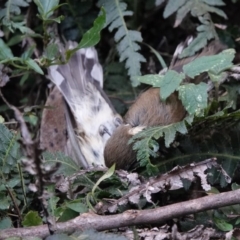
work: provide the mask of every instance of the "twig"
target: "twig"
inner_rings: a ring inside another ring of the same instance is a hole
[[[21,223],[22,219],[22,216],[17,204],[16,199],[13,193],[12,192],[12,191],[6,184],[5,187],[8,192],[13,204],[16,211],[19,219]]]
[[[208,196],[192,200],[174,204],[163,207],[159,207],[154,209],[142,210],[129,210],[123,213],[107,216],[102,216],[90,213],[85,213],[78,217],[66,222],[62,223],[55,224],[56,232],[63,233],[71,233],[77,230],[91,229],[91,228],[102,231],[122,227],[127,227],[137,225],[148,224],[163,223],[173,218],[180,217],[191,214],[208,210],[227,206],[237,204],[239,203],[240,195],[240,189],[232,191]],[[18,229],[14,228],[9,229],[0,231],[0,240],[3,239],[14,236],[22,237],[31,236],[47,237],[49,233],[47,225],[42,225],[42,226],[23,228]]]

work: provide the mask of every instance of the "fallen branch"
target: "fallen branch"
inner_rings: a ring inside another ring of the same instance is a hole
[[[93,229],[100,230],[107,230],[122,227],[144,224],[163,223],[170,219],[183,216],[216,208],[237,204],[239,203],[240,195],[240,189],[237,190],[208,196],[192,200],[174,204],[163,207],[159,207],[154,209],[142,210],[129,210],[123,213],[114,215],[102,216],[90,213],[86,213],[67,222],[61,223],[57,223],[55,226],[55,232],[60,233],[71,233],[77,230]],[[20,229],[13,228],[0,231],[0,239],[4,239],[8,237],[18,236],[19,237],[34,236],[45,237],[49,235],[49,233],[47,225],[42,225],[37,227],[19,228]]]

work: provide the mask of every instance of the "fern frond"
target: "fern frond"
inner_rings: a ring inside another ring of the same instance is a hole
[[[200,16],[199,19],[199,20],[202,24],[199,26],[197,28],[198,33],[196,38],[190,43],[188,47],[183,50],[179,57],[182,58],[189,56],[192,56],[198,51],[207,45],[207,42],[212,39],[217,38],[217,33],[214,26],[212,22],[209,14],[205,14],[204,16]]]
[[[188,13],[191,13],[192,16],[197,17],[205,15],[207,13],[215,13],[220,16],[226,19],[227,19],[227,17],[225,13],[220,9],[214,6],[223,6],[226,4],[221,0],[193,0],[195,1],[189,0],[181,0],[177,1],[173,0],[168,0],[167,4],[165,8],[163,16],[166,18],[173,14],[174,12],[178,12],[177,13],[175,24],[175,27],[177,27]]]
[[[106,12],[106,25],[109,25],[109,30],[112,31],[115,29],[117,30],[115,34],[114,38],[117,44],[117,49],[120,56],[120,61],[126,61],[125,65],[128,70],[128,74],[131,78],[132,84],[134,86],[136,86],[140,83],[131,77],[136,76],[141,75],[140,68],[140,63],[146,61],[145,59],[138,51],[140,48],[139,44],[137,43],[142,41],[141,33],[137,31],[128,29],[126,23],[124,19],[125,16],[130,16],[134,13],[131,11],[126,11],[127,4],[119,0],[99,0],[98,3],[99,6],[103,6]]]
[[[191,56],[193,55],[207,44],[207,41],[217,37],[217,35],[214,24],[211,20],[210,13],[214,13],[226,19],[228,19],[226,15],[222,10],[217,7],[226,5],[222,0],[181,0],[177,1],[173,0],[168,0],[163,15],[165,19],[176,12],[176,18],[174,26],[178,27],[189,12],[193,17],[197,17],[202,24],[197,28],[198,34],[194,40],[183,53],[181,57]]]
[[[187,7],[187,3],[186,5],[187,0],[182,0],[176,1],[172,0],[168,0],[166,6],[164,10],[163,17],[166,18],[173,14],[174,12],[178,11],[184,6],[185,6],[184,9],[188,8]],[[188,9],[188,13],[190,10],[191,9]],[[185,18],[185,15],[184,16]]]
[[[160,138],[160,137],[164,137],[164,139],[166,147],[169,147],[170,145],[174,140],[177,132],[184,134],[188,133],[187,132],[186,124],[184,119],[183,121],[165,126],[162,126],[152,127],[142,131],[135,135],[129,142],[129,143],[133,143],[134,141],[133,150],[137,150],[137,158],[140,163],[141,166],[146,166],[151,165],[150,158],[151,157],[156,157],[159,146],[156,140]]]

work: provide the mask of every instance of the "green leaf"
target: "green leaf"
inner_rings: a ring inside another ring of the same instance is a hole
[[[47,209],[48,207],[48,212],[52,215],[56,216],[57,212],[56,214],[57,204],[60,199],[59,197],[55,196],[55,185],[53,184],[48,186],[47,187],[47,193],[48,191],[50,198],[49,196],[48,204]]]
[[[227,19],[227,16],[224,11],[218,8],[210,6],[206,4],[205,5],[205,11],[208,12],[214,13],[224,18],[225,19]]]
[[[80,170],[80,166],[74,161],[69,157],[65,156],[63,153],[59,152],[55,153],[45,152],[42,154],[45,164],[48,165],[46,164],[54,165],[57,163],[62,163],[55,174],[62,174],[65,176],[71,176]]]
[[[177,71],[170,70],[164,75],[162,82],[161,80],[159,87],[160,87],[160,96],[162,100],[166,100],[166,98],[170,96],[170,94],[174,92],[179,86],[182,81],[185,77],[186,76],[182,73],[178,74],[180,73],[175,72]]]
[[[189,115],[187,116],[186,116],[184,120],[190,125],[192,124],[194,119],[194,115]]]
[[[50,0],[52,1],[46,0],[34,0],[34,2],[37,6],[38,7],[38,11],[41,16],[44,20],[49,18],[53,13],[54,9],[56,9],[56,8],[59,4],[59,0]]]
[[[178,88],[179,96],[179,97],[183,104],[185,108],[191,116],[192,115],[200,115],[203,109],[205,109],[207,106],[208,95],[207,90],[207,84],[205,83],[201,83],[197,85],[193,84],[191,84],[183,85]]]
[[[1,116],[3,115],[0,115],[0,124],[3,123],[4,123],[5,119]]]
[[[1,60],[12,59],[14,57],[10,48],[6,45],[4,41],[0,38],[0,62]]]
[[[215,217],[213,219],[215,224],[218,228],[219,229],[222,231],[227,232],[232,230],[233,228],[232,224],[227,223],[224,219],[220,219]]]
[[[134,75],[133,80],[136,81],[147,84],[152,85],[154,87],[159,87],[161,82],[162,81],[164,76],[163,75],[153,74],[147,74],[149,75],[139,76],[135,76]]]
[[[10,207],[10,203],[6,195],[4,194],[6,193],[0,193],[0,210],[6,210]]]
[[[221,6],[225,6],[226,4],[221,0],[203,0],[204,2],[210,5]]]
[[[222,53],[218,54],[219,59],[217,59],[217,63],[214,64],[209,71],[214,74],[220,74],[221,72],[226,70],[232,67],[233,65],[233,63],[232,62],[235,56],[236,51],[233,49],[226,49],[228,50],[224,50]]]
[[[83,213],[88,212],[88,209],[86,205],[79,201],[81,200],[78,199],[76,200],[75,200],[66,204],[67,207],[79,213]]]
[[[26,25],[26,22],[24,21],[22,22],[12,22],[12,27],[19,30],[20,32],[24,34],[25,33],[30,34],[34,34],[35,32],[29,28],[23,25]]]
[[[235,50],[233,49],[228,49],[216,55],[212,56],[206,56],[200,57],[189,63],[184,66],[183,67],[183,72],[190,77],[193,78],[201,73],[210,71],[210,72],[214,74],[218,74],[223,71],[233,66],[232,61],[235,55]]]
[[[151,164],[147,164],[146,167],[147,172],[149,175],[150,177],[152,175],[153,176],[159,173],[159,171],[157,167],[157,166]]]
[[[72,210],[73,209],[66,208],[63,212],[59,219],[57,220],[60,222],[65,222],[78,216],[80,214],[78,213],[77,212]]]
[[[200,17],[205,16],[209,16],[209,13],[215,13],[222,17],[226,19],[227,17],[225,13],[220,9],[213,6],[222,6],[222,1],[206,0],[193,0],[195,1],[189,0],[181,0],[177,1],[173,0],[169,0],[166,6],[164,13],[164,17],[167,17],[177,11],[175,24],[173,25],[176,27],[180,25],[180,24],[189,12],[190,12],[192,16],[200,18]],[[213,24],[211,24],[213,28],[214,28]],[[212,29],[212,32],[216,30]]]
[[[20,81],[20,83],[19,83],[21,87],[22,87],[29,78],[29,74],[30,74],[28,70],[21,78]]]
[[[221,80],[227,79],[228,74],[225,72],[223,72],[219,74],[215,74],[210,71],[209,70],[208,74],[211,80],[211,81],[216,83],[217,82],[221,82]]]
[[[163,17],[166,18],[173,14],[176,11],[183,5],[185,4],[187,0],[177,0],[179,1],[173,0],[168,0],[167,3],[167,4],[164,10]]]
[[[78,48],[84,48],[96,45],[99,42],[100,38],[100,33],[101,31],[104,27],[106,19],[106,13],[104,9],[105,8],[101,8],[102,13],[98,17],[94,22],[94,23],[93,27],[86,32],[83,36],[83,37],[78,46]]]
[[[194,2],[195,1],[190,1],[188,0],[183,6],[178,9],[176,16],[176,18],[174,26],[175,27],[179,26],[188,13],[190,12],[193,6]]]
[[[18,175],[17,177],[13,177],[6,182],[8,183],[6,183],[9,188],[13,188],[19,184],[21,180],[20,179]]]
[[[165,2],[165,0],[156,0],[155,2],[155,6],[158,6]]]
[[[94,186],[92,190],[92,195],[94,195],[95,190],[99,185],[100,183],[106,179],[111,177],[113,174],[115,170],[115,164],[110,168],[109,168],[107,172],[100,178]]]
[[[62,16],[55,17],[57,18],[52,18],[45,20],[46,23],[51,24],[54,22],[58,23],[62,23],[61,22],[64,18],[64,16],[60,15]]]
[[[12,222],[10,218],[9,217],[5,217],[1,219],[0,222],[0,230],[6,229],[12,227]]]
[[[180,55],[179,57],[182,58],[190,56],[192,56],[197,53],[196,52],[200,50],[207,45],[207,42],[215,37],[215,31],[213,31],[212,26],[208,24],[209,25],[204,24],[206,25],[199,25],[201,26],[197,27],[198,33],[197,37],[190,43],[188,47],[186,47]]]
[[[235,225],[238,225],[240,222],[240,218],[237,218],[236,223],[235,221]]]
[[[18,57],[12,57],[14,58],[9,58],[2,60],[0,60],[0,63],[4,63],[2,64],[6,63],[19,62],[23,63],[22,62],[22,59]]]
[[[22,59],[26,60],[30,58],[31,58],[31,57],[33,54],[36,47],[36,45],[33,45],[31,46],[27,49],[25,50],[21,56]]]
[[[34,112],[30,112],[28,113],[24,116],[24,120],[34,126],[36,126],[38,122],[38,118],[35,114]]]
[[[15,45],[21,42],[22,42],[23,38],[22,40],[22,34],[14,34],[8,41],[7,43],[8,47],[14,46]]]
[[[26,64],[32,69],[38,73],[42,75],[44,74],[42,70],[34,60],[29,58],[30,59],[25,60]]]
[[[101,31],[104,27],[106,19],[106,14],[104,8],[101,8],[102,14],[98,16],[98,17],[94,22],[94,24],[92,28],[90,29],[84,34],[82,39],[76,48],[66,51],[66,55],[67,61],[78,49],[82,48],[85,48],[90,47],[95,45],[99,42],[100,38],[100,33]]]
[[[22,223],[24,227],[37,226],[42,225],[42,219],[39,217],[38,212],[34,211],[29,211],[24,217],[23,221],[22,222]]]
[[[106,20],[106,13],[104,9],[105,8],[101,8],[102,13],[98,17],[94,22],[93,25],[93,27],[86,32],[83,36],[82,40],[81,41],[78,45],[78,48],[83,48],[90,47],[95,45],[99,42],[100,38],[100,34],[102,30],[104,27]]]
[[[162,69],[168,68],[167,67],[167,66],[163,58],[159,53],[159,52],[154,49],[154,48],[149,45],[145,43],[142,43],[145,45],[150,48],[150,50],[154,53],[162,67]]]
[[[3,174],[4,173],[8,174],[10,170],[14,169],[17,163],[17,161],[19,158],[19,145],[17,141],[17,133],[14,133],[12,132],[2,124],[0,124],[0,170]]]
[[[232,183],[231,187],[233,191],[234,190],[240,189],[240,185],[236,183]]]
[[[207,191],[207,194],[211,195],[212,194],[218,194],[219,192],[219,190],[217,188],[213,187],[211,187],[211,190]]]

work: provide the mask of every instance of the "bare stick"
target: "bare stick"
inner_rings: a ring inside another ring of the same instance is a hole
[[[102,216],[90,213],[86,213],[67,222],[62,223],[58,223],[55,225],[57,233],[71,233],[77,230],[83,230],[92,228],[98,230],[107,230],[122,227],[144,224],[163,223],[170,219],[187,215],[208,210],[222,207],[239,203],[240,195],[240,189],[232,191],[208,196],[192,200],[174,204],[163,207],[159,207],[154,209],[142,210],[129,210],[123,213],[107,216]],[[16,236],[20,237],[33,236],[45,237],[49,235],[49,231],[47,225],[37,226],[38,227],[20,228],[18,229],[14,228],[0,231],[0,239],[4,239],[8,237]]]

